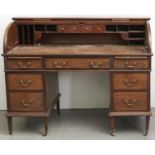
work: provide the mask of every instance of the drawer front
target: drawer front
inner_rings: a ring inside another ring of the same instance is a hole
[[[118,111],[143,111],[147,110],[148,106],[148,101],[147,92],[114,92],[113,97],[113,110]]]
[[[17,111],[23,112],[21,111],[26,112],[28,112],[33,111],[31,112],[38,111],[43,111],[44,109],[43,103],[44,103],[43,97],[43,93],[39,92],[10,92],[9,95],[10,110],[13,111],[19,112]]]
[[[6,64],[6,68],[9,69],[23,69],[21,70],[26,69],[24,70],[29,69],[41,69],[42,67],[42,62],[40,58],[40,60],[38,59],[7,59]]]
[[[102,25],[94,25],[93,28],[93,32],[96,33],[100,33],[105,31],[105,27]]]
[[[148,86],[147,87],[149,79],[149,74],[145,73],[113,73],[112,77],[113,89],[116,90],[136,90],[141,89],[146,90]]]
[[[87,33],[99,33],[104,32],[104,26],[102,25],[84,25],[80,28],[82,28],[82,32]]]
[[[50,58],[52,59],[47,59],[46,62],[46,68],[59,69],[105,69],[110,68],[110,60],[109,58],[95,59],[54,59]]]
[[[65,33],[77,33],[81,31],[80,26],[78,25],[59,25],[58,28],[58,32]]]
[[[36,74],[19,74],[9,73],[11,74],[7,74],[7,78],[8,86],[9,90],[42,90],[43,88],[43,82],[42,75]]]
[[[113,63],[114,68],[121,69],[148,69],[149,67],[149,60],[147,59],[134,59],[130,58],[132,59],[115,59],[114,61],[114,65]]]
[[[82,25],[81,27],[81,31],[85,33],[88,33],[93,32],[93,26],[91,25]]]
[[[62,33],[99,33],[104,32],[104,26],[100,24],[95,24],[97,25],[93,24],[94,25],[88,24],[80,24],[82,25],[76,24],[78,25],[59,25],[58,27],[58,31]]]

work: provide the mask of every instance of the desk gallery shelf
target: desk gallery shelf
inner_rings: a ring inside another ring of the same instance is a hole
[[[65,25],[59,24],[28,24],[30,25],[22,24],[18,24],[18,30],[19,44],[22,45],[32,45],[38,43],[38,38],[44,38],[47,34],[49,38],[52,34],[53,33],[57,34],[66,33],[71,33],[73,36],[73,34],[88,33],[87,35],[89,36],[92,34],[90,33],[96,34],[101,33],[104,38],[104,35],[109,34],[109,36],[112,36],[117,33],[118,34],[121,36],[124,34],[126,35],[126,44],[131,45],[144,45],[145,43],[146,38],[145,33],[145,25],[139,24],[140,25],[135,24],[129,25],[128,23],[122,24],[104,24],[98,23],[96,24],[77,24],[79,25],[73,24],[67,24],[67,28]]]

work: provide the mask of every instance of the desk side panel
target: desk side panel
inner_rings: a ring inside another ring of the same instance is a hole
[[[45,74],[44,72],[45,80],[45,94],[46,98],[45,96],[46,104],[46,109],[48,110],[50,107],[51,105],[53,109],[54,104],[59,92],[58,81],[58,73],[56,72],[46,72]]]
[[[15,23],[10,23],[7,28],[4,35],[3,44],[3,50],[5,54],[6,52],[11,50],[12,49],[16,46],[18,45],[18,32],[17,27]]]

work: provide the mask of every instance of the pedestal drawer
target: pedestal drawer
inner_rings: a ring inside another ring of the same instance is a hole
[[[146,90],[148,86],[149,76],[149,74],[147,73],[114,73],[112,76],[113,89],[116,90],[139,90],[141,89]]]
[[[42,90],[43,88],[43,82],[42,75],[38,74],[20,74],[11,73],[7,74],[8,89],[11,90]]]
[[[97,59],[93,58],[89,59],[87,58],[73,59],[75,58],[61,59],[56,59],[50,58],[52,59],[47,59],[46,62],[46,68],[59,69],[105,69],[110,68],[110,59],[108,58],[101,58]]]
[[[10,92],[9,95],[9,100],[10,104],[9,104],[11,112],[12,111],[20,112],[24,111],[22,112],[26,111],[24,112],[28,111],[27,112],[33,111],[31,112],[38,111],[43,111],[44,109],[43,103],[44,103],[43,97],[43,93],[41,92]]]
[[[114,92],[113,97],[113,104],[112,102],[113,106],[113,110],[118,111],[143,111],[147,110],[148,106],[148,99],[147,94],[148,96],[147,92]]]

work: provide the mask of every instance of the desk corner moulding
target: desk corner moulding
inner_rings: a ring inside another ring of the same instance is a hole
[[[116,117],[133,116],[145,116],[145,124],[144,135],[147,135],[149,127],[149,122],[151,114],[150,105],[150,82],[151,60],[152,53],[151,48],[151,33],[150,29],[149,18],[13,18],[11,22],[6,29],[4,37],[3,53],[5,69],[6,92],[7,104],[7,116],[9,133],[12,134],[13,129],[13,125],[12,121],[13,117],[41,117],[43,120],[45,130],[43,135],[47,135],[48,131],[48,118],[55,106],[59,115],[60,111],[60,101],[59,103],[60,94],[58,84],[58,72],[61,71],[73,70],[94,71],[108,71],[110,74],[110,90],[109,121],[111,134],[114,136],[116,132]]]

